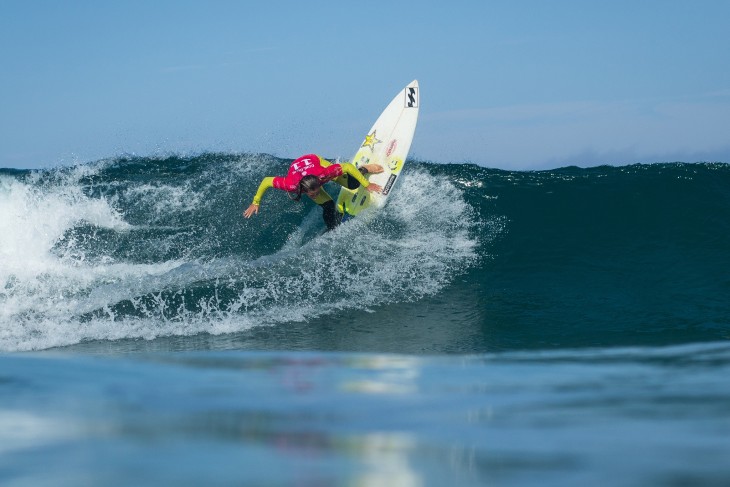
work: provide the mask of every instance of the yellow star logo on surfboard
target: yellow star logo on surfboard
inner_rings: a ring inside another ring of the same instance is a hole
[[[382,142],[382,141],[376,138],[376,131],[374,130],[371,134],[367,135],[361,147],[370,147],[371,151],[374,151],[375,145]]]

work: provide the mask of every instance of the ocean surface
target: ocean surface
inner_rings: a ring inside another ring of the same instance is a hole
[[[5,486],[88,485],[444,486],[521,485],[730,486],[730,164],[670,163],[509,172],[466,164],[408,163],[386,206],[325,233],[320,209],[310,202],[294,202],[274,189],[266,194],[258,216],[241,218],[263,176],[284,174],[290,161],[263,154],[203,154],[191,156],[125,157],[45,170],[0,169],[0,484]]]

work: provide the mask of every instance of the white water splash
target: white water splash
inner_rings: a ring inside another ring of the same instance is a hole
[[[5,285],[0,294],[0,351],[43,349],[94,340],[231,333],[266,325],[315,319],[343,310],[367,311],[376,306],[416,300],[439,292],[477,259],[477,221],[472,209],[466,204],[458,188],[423,171],[415,170],[405,173],[384,209],[351,221],[319,237],[321,209],[312,209],[278,252],[253,259],[237,255],[203,261],[171,260],[142,264],[101,257],[91,260],[54,254],[53,247],[73,225],[83,221],[122,233],[130,229],[111,201],[86,197],[76,183],[69,182],[48,190],[10,179],[5,181],[0,198],[0,208],[12,210],[14,218],[3,224],[13,237],[2,241],[2,250],[12,264],[2,266],[0,277]],[[163,185],[146,188],[145,183],[132,189],[147,199],[163,198],[161,213],[191,210],[185,187],[172,191]],[[152,216],[150,225],[163,224]]]

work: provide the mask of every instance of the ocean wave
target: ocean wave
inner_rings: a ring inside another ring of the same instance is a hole
[[[290,161],[263,154],[204,154],[190,157],[123,157],[67,168],[39,171],[0,171],[0,256],[0,351],[33,350],[91,341],[241,333],[258,327],[327,321],[345,315],[364,328],[387,322],[418,329],[415,349],[469,353],[493,350],[605,345],[662,344],[728,339],[730,251],[730,166],[723,164],[661,164],[581,169],[574,167],[543,171],[506,171],[465,164],[440,165],[410,160],[387,206],[325,234],[320,209],[309,202],[295,203],[276,190],[266,194],[259,214],[247,221],[240,216],[263,176],[284,174]]]

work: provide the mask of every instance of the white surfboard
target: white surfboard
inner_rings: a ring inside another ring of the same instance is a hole
[[[414,136],[420,105],[420,95],[418,81],[414,80],[398,93],[378,118],[367,134],[362,144],[350,162],[359,167],[366,164],[380,164],[384,169],[383,173],[366,175],[369,181],[380,185],[384,189],[381,194],[368,192],[365,188],[360,187],[353,191],[342,187],[337,202],[338,211],[346,215],[356,215],[366,208],[373,206],[382,207],[391,193],[402,170]]]

